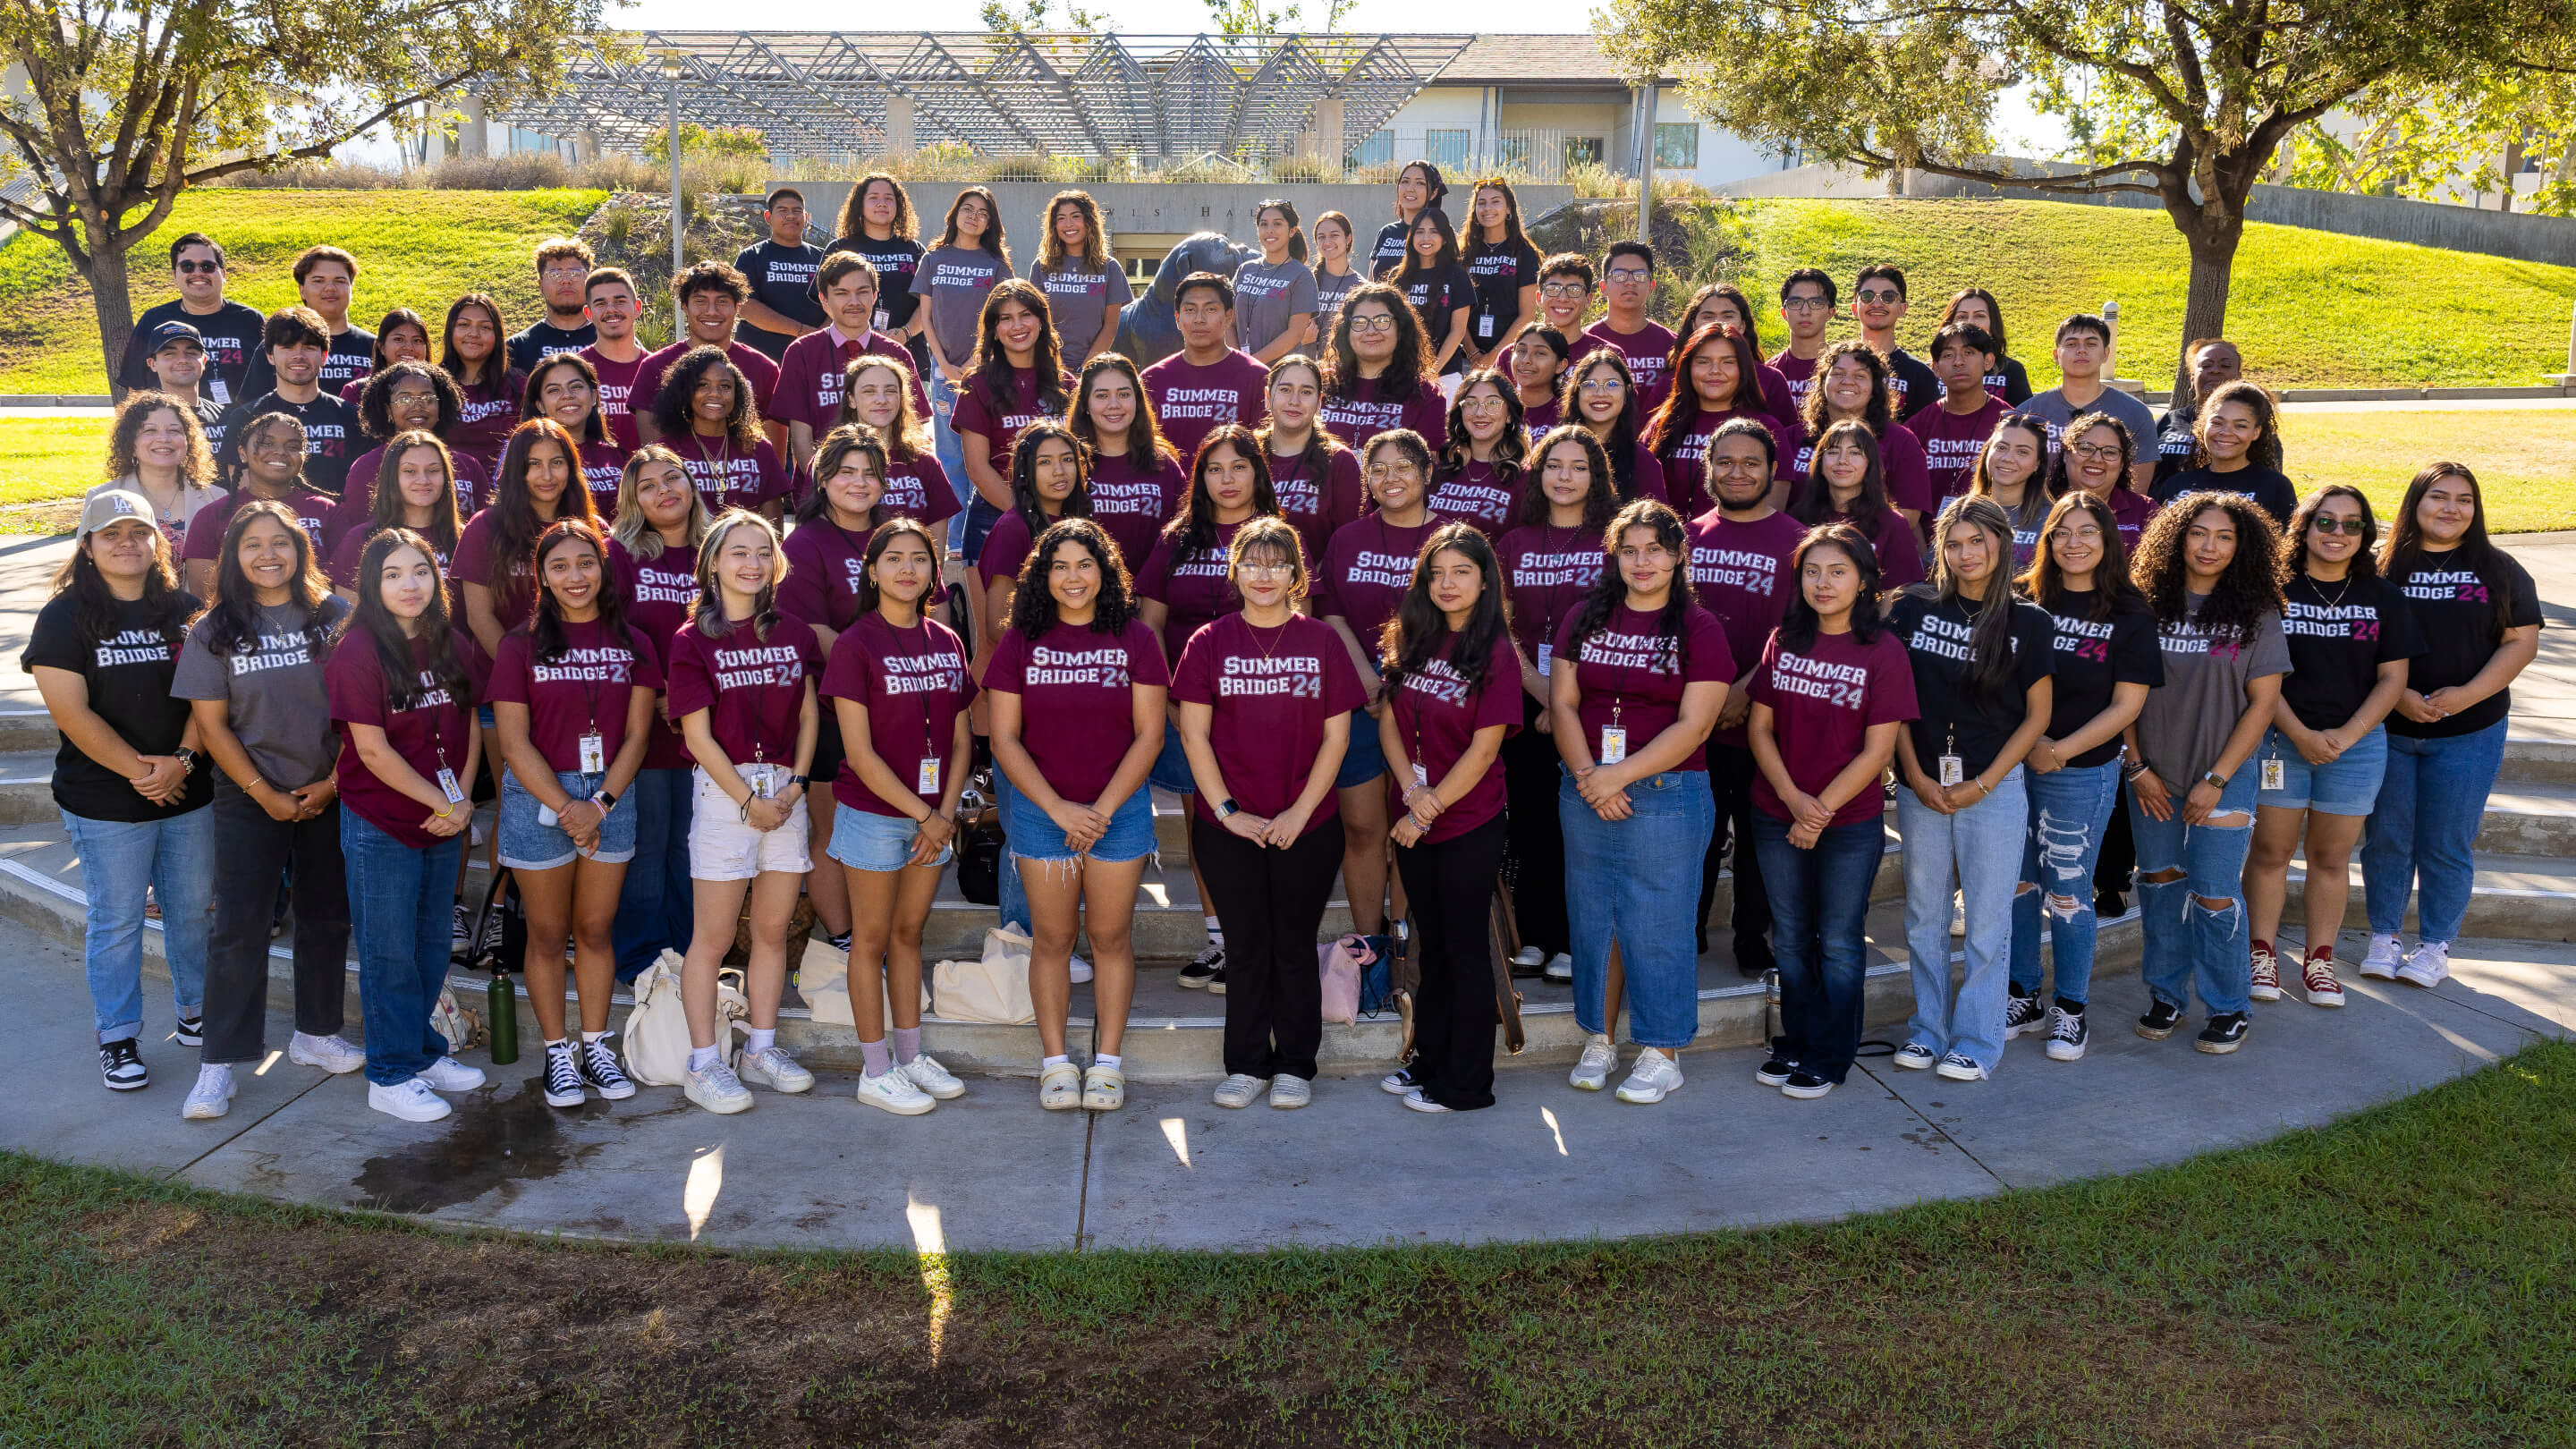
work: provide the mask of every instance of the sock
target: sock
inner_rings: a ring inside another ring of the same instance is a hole
[[[775,1045],[776,1028],[768,1029],[748,1028],[744,1050],[747,1055],[755,1055]]]
[[[1217,917],[1213,915],[1203,915],[1204,929],[1210,944],[1221,949],[1224,945],[1224,933]]]
[[[1042,1073],[1058,1066],[1069,1065],[1069,1056],[1065,1055],[1043,1056],[1040,1064]]]
[[[1111,1070],[1121,1070],[1123,1066],[1122,1058],[1118,1055],[1106,1054],[1096,1054],[1094,1065]]]
[[[866,1076],[875,1077],[884,1075],[893,1066],[887,1043],[881,1040],[876,1042],[863,1041],[859,1044],[863,1055],[863,1071]]]
[[[608,1033],[604,1030],[596,1032],[586,1030],[582,1031],[582,1038],[585,1045],[596,1044],[604,1040]]]
[[[895,1027],[890,1029],[890,1036],[893,1046],[893,1059],[899,1063],[908,1063],[921,1055],[920,1028],[905,1028]]]
[[[568,1039],[550,1039],[544,1044],[548,1051],[571,1049]]]
[[[713,1045],[705,1047],[693,1047],[688,1060],[688,1070],[693,1073],[700,1073],[708,1070],[716,1064],[719,1058],[719,1049]]]

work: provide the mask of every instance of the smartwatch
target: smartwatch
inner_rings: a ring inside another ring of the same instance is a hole
[[[2218,773],[2213,770],[2204,774],[2202,782],[2223,790],[2229,782],[2229,777]]]
[[[603,788],[595,793],[592,799],[593,803],[600,805],[604,814],[613,810],[618,802],[619,797]]]
[[[1216,805],[1215,812],[1217,818],[1221,821],[1241,812],[1241,808],[1233,798],[1227,798]]]

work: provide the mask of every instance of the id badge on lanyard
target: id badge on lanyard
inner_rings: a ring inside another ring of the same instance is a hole
[[[579,767],[582,773],[603,773],[606,768],[604,738],[595,728],[579,736]]]
[[[1945,752],[1937,759],[1938,783],[1945,788],[1961,784],[1965,777],[1963,759],[1955,751],[1955,732],[1947,736]]]
[[[1536,657],[1536,670],[1543,679],[1549,676],[1552,663],[1553,649],[1551,644],[1543,643],[1537,646]]]
[[[1614,765],[1624,761],[1627,751],[1627,733],[1622,726],[1614,724],[1602,727],[1598,763]]]
[[[442,764],[436,774],[436,780],[449,804],[463,803],[467,798],[453,770]]]
[[[2275,753],[2262,762],[2260,786],[2262,790],[2277,791],[2285,788],[2285,768],[2283,760],[2278,755],[2276,746]]]
[[[943,761],[935,756],[922,758],[917,766],[916,793],[926,800],[934,799],[940,795]]]

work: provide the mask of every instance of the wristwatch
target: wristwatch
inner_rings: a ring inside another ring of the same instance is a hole
[[[1221,821],[1241,812],[1241,808],[1233,798],[1227,798],[1216,805],[1215,812],[1217,818]]]
[[[2229,777],[2218,773],[2213,770],[2204,774],[2202,782],[2223,790],[2229,782]]]
[[[592,798],[594,804],[599,804],[604,814],[613,810],[617,803],[619,797],[603,788],[597,791]]]
[[[173,757],[179,764],[184,774],[192,773],[198,761],[198,751],[184,746],[174,751]]]

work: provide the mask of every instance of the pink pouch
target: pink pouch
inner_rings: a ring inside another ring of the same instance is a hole
[[[1355,1025],[1358,1018],[1362,970],[1374,960],[1375,953],[1362,938],[1356,935],[1346,935],[1336,941],[1319,947],[1319,969],[1321,976],[1321,1016],[1324,1021]]]

